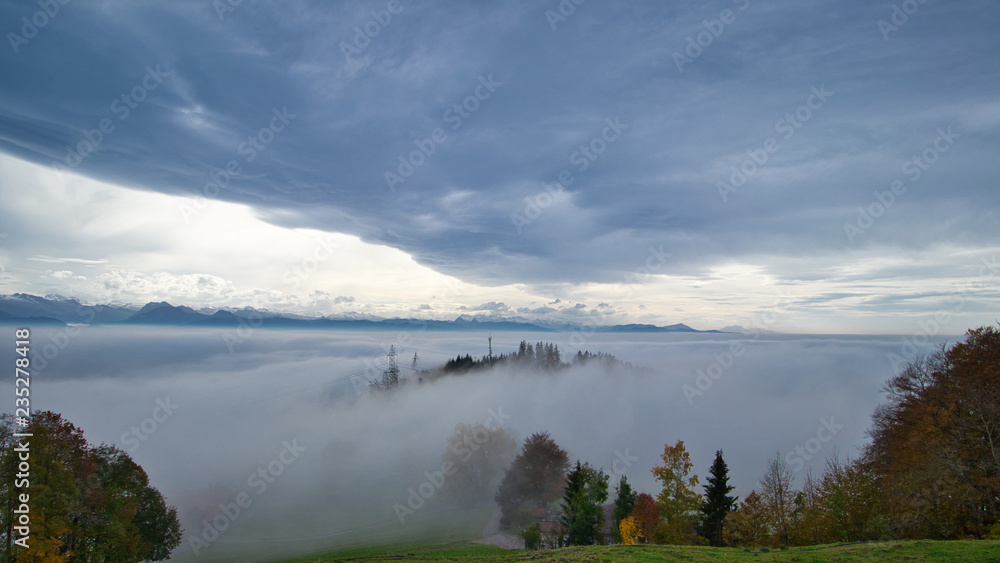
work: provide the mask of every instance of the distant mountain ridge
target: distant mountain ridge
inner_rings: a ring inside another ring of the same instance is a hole
[[[580,330],[580,326],[569,323],[534,322],[523,319],[487,319],[459,317],[451,321],[405,318],[336,318],[326,317],[310,318],[297,315],[275,313],[254,309],[199,311],[187,306],[175,306],[165,301],[148,303],[140,308],[125,304],[83,305],[76,299],[59,296],[42,297],[21,293],[0,296],[0,324],[101,324],[221,327],[288,328],[375,330],[385,329],[472,330],[558,332]],[[724,331],[712,330],[696,330],[685,324],[662,326],[647,324],[627,324],[593,328],[597,332],[619,333],[660,332],[718,333]]]

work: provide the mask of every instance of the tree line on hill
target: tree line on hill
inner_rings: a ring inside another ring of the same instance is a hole
[[[505,365],[549,371],[554,371],[595,362],[607,366],[619,365],[632,368],[631,364],[622,361],[610,354],[601,352],[577,351],[576,355],[570,356],[570,362],[563,361],[561,352],[557,344],[545,342],[538,342],[534,345],[522,339],[516,352],[484,356],[477,359],[468,354],[448,360],[439,370],[443,373],[462,373]]]
[[[889,399],[873,413],[870,442],[856,460],[829,459],[821,475],[806,474],[802,488],[794,487],[794,474],[779,451],[768,464],[758,486],[741,500],[734,496],[722,450],[717,452],[702,491],[683,440],[664,447],[661,463],[651,470],[662,489],[655,495],[634,491],[624,475],[617,484],[610,521],[606,526],[604,506],[609,498],[609,475],[580,460],[571,465],[569,455],[545,432],[529,435],[514,456],[515,443],[502,428],[459,425],[444,456],[461,468],[447,485],[456,497],[473,503],[485,499],[498,481],[493,498],[502,510],[502,527],[521,532],[529,548],[606,543],[653,543],[775,547],[888,539],[943,539],[1000,538],[1000,332],[994,326],[967,331],[965,340],[925,358],[916,358],[884,386]],[[460,450],[462,445],[490,444],[473,452]]]

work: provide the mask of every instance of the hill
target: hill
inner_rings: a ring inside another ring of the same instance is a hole
[[[537,552],[507,551],[492,546],[476,546],[465,544],[418,545],[364,548],[332,552],[323,555],[282,561],[282,563],[314,563],[338,561],[464,561],[494,563],[522,561],[526,559],[539,562],[633,562],[637,561],[736,562],[861,562],[882,561],[886,562],[961,561],[1000,562],[1000,541],[976,540],[943,541],[921,540],[908,540],[873,543],[827,545],[776,550],[651,545],[631,546],[600,546],[574,547]]]

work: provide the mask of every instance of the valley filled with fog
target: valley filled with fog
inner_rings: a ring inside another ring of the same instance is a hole
[[[933,339],[920,349],[905,347],[902,336],[833,336],[710,334],[644,334],[492,333],[494,354],[516,352],[519,341],[556,343],[567,361],[579,350],[610,353],[635,367],[589,363],[549,373],[503,367],[418,381],[419,370],[433,370],[457,355],[485,356],[488,352],[487,332],[314,331],[93,326],[33,329],[33,409],[56,411],[84,431],[90,443],[112,442],[130,454],[179,513],[186,535],[174,557],[192,557],[192,538],[203,536],[204,523],[241,497],[244,503],[215,538],[199,548],[200,560],[239,558],[253,560],[400,535],[422,525],[421,534],[449,534],[446,523],[434,528],[452,506],[437,490],[402,522],[396,509],[441,469],[448,438],[459,423],[501,425],[519,445],[533,432],[547,432],[570,455],[612,474],[612,487],[623,473],[640,492],[659,492],[650,472],[666,445],[684,439],[702,484],[716,450],[723,449],[738,496],[749,493],[778,449],[800,482],[809,468],[821,473],[826,456],[856,457],[885,381],[896,373],[890,354],[928,353],[939,342],[956,342],[957,337]],[[369,393],[368,382],[379,378],[390,345],[396,347],[403,385],[393,393]],[[13,397],[12,379],[3,381],[3,396]],[[1,361],[13,363],[13,349],[4,349]]]

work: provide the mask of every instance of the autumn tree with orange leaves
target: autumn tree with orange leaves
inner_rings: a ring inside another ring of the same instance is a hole
[[[872,443],[867,449],[866,461],[876,476],[889,505],[891,536],[903,538],[981,538],[1000,518],[1000,332],[994,327],[982,327],[968,331],[963,342],[911,362],[884,387],[890,398],[875,412],[871,431]]]

